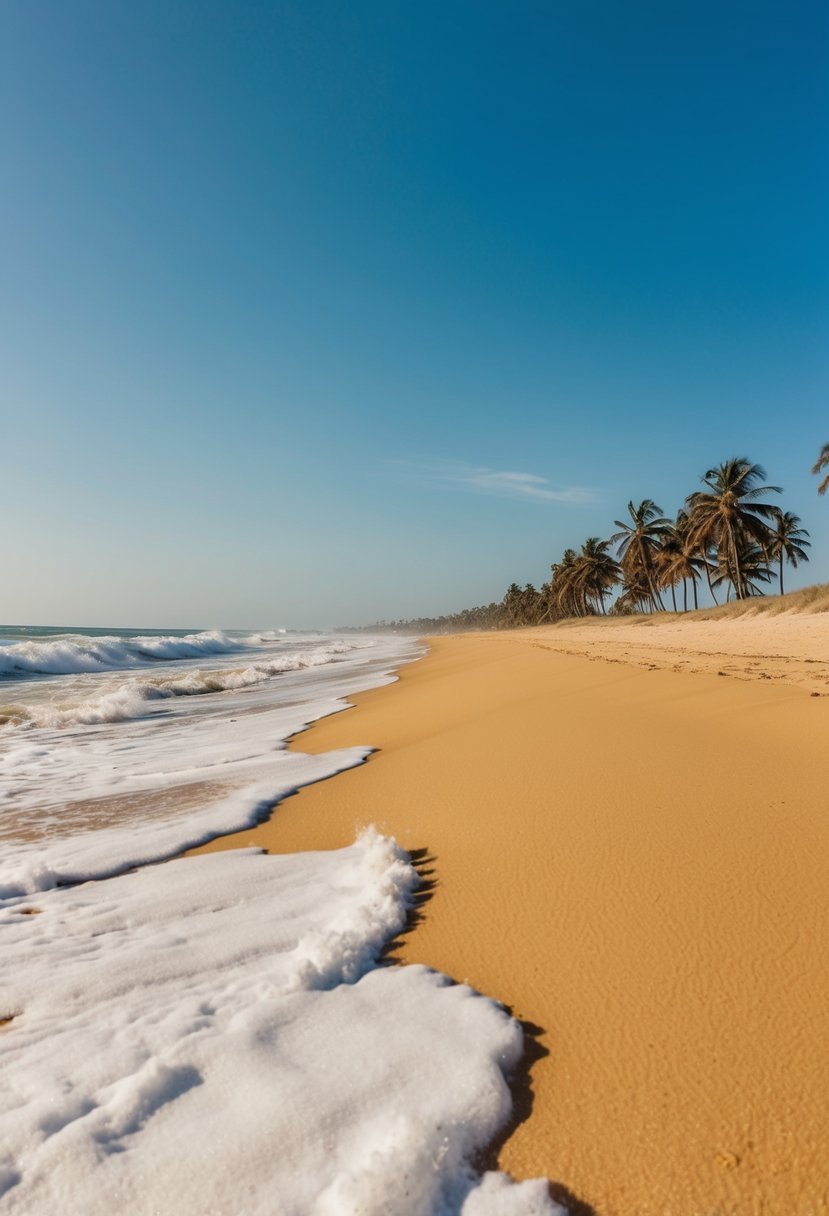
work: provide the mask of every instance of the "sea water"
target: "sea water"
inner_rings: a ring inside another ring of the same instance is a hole
[[[0,840],[7,841],[5,875],[17,842],[41,840],[40,860],[93,851],[106,871],[120,853],[123,863],[160,859],[193,843],[252,824],[265,815],[276,800],[294,788],[364,760],[368,749],[351,749],[328,758],[300,756],[286,750],[285,740],[317,718],[345,708],[344,694],[389,682],[391,669],[421,652],[412,639],[340,637],[316,634],[201,632],[58,631],[30,636],[0,626]]]
[[[285,748],[287,739],[321,716],[347,709],[347,694],[391,681],[393,669],[423,653],[413,638],[258,632],[0,628],[0,1029],[0,1212],[237,1214],[548,1213],[556,1210],[542,1181],[515,1185],[499,1173],[478,1174],[470,1163],[511,1115],[507,1077],[522,1055],[521,1029],[493,1002],[424,968],[380,966],[383,947],[403,928],[418,880],[411,862],[395,843],[368,827],[348,849],[280,857],[244,850],[158,864],[191,845],[257,822],[290,791],[364,761],[371,744],[313,756]]]

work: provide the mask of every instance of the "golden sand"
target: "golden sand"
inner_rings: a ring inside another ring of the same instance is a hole
[[[218,847],[257,843],[277,852],[348,845],[361,825],[373,822],[422,855],[435,885],[420,919],[394,952],[401,961],[426,963],[498,999],[530,1025],[529,1078],[515,1083],[519,1123],[498,1150],[498,1164],[520,1178],[546,1174],[569,1198],[572,1211],[610,1216],[721,1216],[740,1213],[810,1216],[829,1210],[829,991],[826,975],[829,836],[829,700],[802,681],[806,658],[829,660],[829,618],[824,618],[821,653],[799,655],[786,683],[781,632],[771,680],[722,679],[723,643],[712,633],[675,645],[698,656],[680,672],[668,646],[623,657],[625,638],[602,627],[560,628],[436,639],[426,659],[403,669],[399,684],[354,697],[357,709],[322,721],[294,741],[296,749],[315,752],[362,743],[381,749],[366,764],[287,799],[263,827],[216,842]],[[755,658],[770,649],[744,638],[739,647]]]

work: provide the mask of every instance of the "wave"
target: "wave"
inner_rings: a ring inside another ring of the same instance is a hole
[[[75,703],[55,703],[34,708],[20,704],[0,705],[0,725],[58,728],[79,725],[93,725],[131,720],[145,716],[152,708],[152,703],[173,698],[241,690],[261,684],[286,673],[327,665],[352,650],[363,648],[359,643],[334,642],[314,650],[283,655],[247,666],[209,671],[196,670],[177,676],[131,680],[99,696]]]
[[[287,630],[283,628],[275,630],[270,630],[249,635],[247,640],[251,643],[256,644],[265,644],[275,642],[284,642],[287,634]]]
[[[60,675],[107,671],[145,666],[152,662],[199,658],[211,655],[230,654],[248,648],[249,642],[229,637],[217,630],[181,636],[88,637],[77,635],[42,641],[29,641],[0,645],[0,677],[14,678],[29,675]]]

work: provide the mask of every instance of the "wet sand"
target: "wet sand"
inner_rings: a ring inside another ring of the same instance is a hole
[[[369,743],[379,749],[366,765],[309,788],[280,804],[269,824],[216,843],[220,847],[257,843],[278,852],[347,845],[361,825],[374,822],[420,856],[434,886],[418,922],[394,951],[399,961],[426,963],[502,1001],[529,1024],[529,1078],[516,1081],[518,1124],[497,1151],[498,1163],[517,1177],[547,1175],[576,1212],[613,1216],[705,1216],[755,1213],[806,1216],[829,1211],[829,987],[826,974],[829,838],[829,698],[812,696],[803,660],[829,661],[829,617],[814,636],[819,653],[795,653],[787,680],[784,632],[779,633],[773,679],[722,679],[722,647],[711,633],[681,643],[698,657],[684,670],[657,644],[626,659],[604,627],[559,628],[435,639],[427,658],[402,670],[399,684],[354,697],[355,709],[320,722],[292,743],[305,752]],[[745,624],[738,648],[760,658],[764,648]]]

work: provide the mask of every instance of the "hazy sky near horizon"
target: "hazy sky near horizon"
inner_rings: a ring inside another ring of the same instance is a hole
[[[740,454],[764,465],[813,536],[812,563],[787,576],[790,587],[829,579],[829,499],[819,499],[809,469],[829,434],[829,157],[829,8],[817,2],[658,0],[510,3],[156,0],[6,0],[0,8],[0,437],[3,528],[0,622],[166,626],[318,626],[448,611],[500,598],[510,581],[542,583],[565,547],[611,533],[629,498],[651,497],[672,514],[709,466]]]

